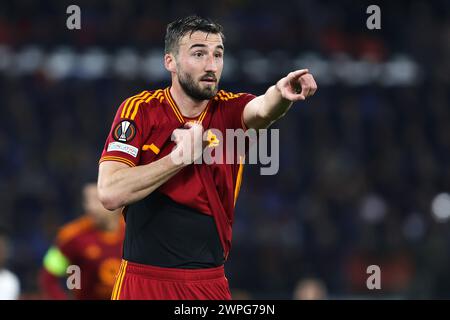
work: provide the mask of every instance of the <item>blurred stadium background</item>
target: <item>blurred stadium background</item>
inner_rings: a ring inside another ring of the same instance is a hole
[[[38,299],[42,295],[36,278],[43,257],[59,226],[81,214],[80,189],[84,182],[96,179],[98,159],[118,104],[127,97],[145,89],[164,87],[169,84],[169,76],[162,64],[163,40],[166,24],[175,18],[194,13],[211,17],[224,25],[226,37],[225,69],[221,86],[231,91],[261,93],[291,69],[308,67],[318,81],[319,92],[304,105],[299,104],[274,127],[280,128],[280,172],[274,176],[260,176],[258,166],[247,166],[236,212],[233,249],[226,267],[231,286],[239,297],[291,299],[297,282],[306,278],[320,279],[326,287],[329,298],[450,298],[450,229],[450,5],[449,1],[282,1],[223,0],[212,1],[41,1],[20,0],[0,2],[0,224],[10,229],[12,249],[7,267],[20,277],[23,299]],[[366,289],[366,267],[372,264],[380,265],[382,290]],[[371,3],[381,6],[381,30],[368,30],[366,9]],[[66,9],[71,3],[81,7],[81,30],[68,30]]]

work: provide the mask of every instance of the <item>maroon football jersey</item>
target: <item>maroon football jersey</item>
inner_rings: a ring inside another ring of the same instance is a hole
[[[224,160],[226,157],[226,129],[241,129],[246,130],[242,116],[245,105],[256,96],[245,93],[234,94],[221,90],[208,103],[204,111],[195,119],[188,119],[183,116],[170,94],[169,87],[163,90],[146,91],[125,100],[120,106],[115,117],[110,133],[106,141],[100,161],[119,161],[131,166],[145,165],[168,155],[176,145],[170,140],[170,136],[174,129],[182,127],[186,121],[196,121],[202,124],[205,131],[212,129],[219,130],[223,135],[222,140],[211,134],[210,146],[216,148],[222,148]],[[217,215],[217,205],[211,199],[211,190],[205,189],[205,181],[212,181],[213,186],[208,184],[208,188],[212,188],[220,197],[220,201],[227,216],[228,223],[232,224],[234,212],[234,207],[241,183],[243,165],[239,163],[239,154],[232,164],[192,164],[184,168],[164,184],[157,190],[176,202],[194,209],[207,215]],[[206,180],[202,175],[206,167],[213,180]],[[226,236],[227,242],[231,242],[231,233],[229,229]],[[223,228],[218,224],[218,229]]]

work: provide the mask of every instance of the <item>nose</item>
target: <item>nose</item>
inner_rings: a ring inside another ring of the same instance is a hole
[[[216,61],[214,55],[209,55],[207,61],[205,68],[205,71],[208,72],[212,72],[216,73],[218,70],[217,62]]]

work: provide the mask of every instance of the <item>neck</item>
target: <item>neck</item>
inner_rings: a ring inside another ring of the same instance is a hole
[[[206,107],[209,101],[210,100],[203,100],[199,101],[194,99],[186,94],[178,82],[179,81],[172,81],[172,85],[170,89],[171,95],[181,112],[183,116],[193,118],[201,114],[201,113]]]

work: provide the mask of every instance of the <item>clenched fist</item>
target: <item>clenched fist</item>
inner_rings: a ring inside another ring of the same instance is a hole
[[[203,139],[203,126],[200,124],[191,122],[187,122],[183,128],[177,129],[173,131],[171,139],[175,142],[176,146],[172,153],[171,152],[172,159],[177,165],[182,163],[188,165],[194,162],[202,156],[203,150],[205,146]]]

